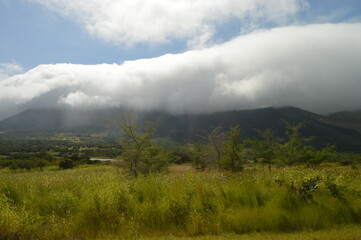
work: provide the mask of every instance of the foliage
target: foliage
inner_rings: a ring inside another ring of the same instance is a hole
[[[192,162],[191,155],[192,150],[190,146],[192,145],[190,144],[182,145],[178,144],[176,145],[169,146],[165,149],[169,152],[173,163],[177,164],[181,164],[188,163]]]
[[[62,160],[59,164],[59,167],[62,169],[70,169],[75,167],[76,165],[76,163],[71,159],[66,159]]]
[[[238,171],[243,169],[242,162],[242,156],[243,146],[241,145],[240,138],[240,130],[238,126],[231,128],[226,134],[226,139],[224,143],[225,148],[225,152],[224,156],[221,160],[221,167],[224,169],[230,170],[233,172]]]
[[[326,187],[330,192],[332,196],[343,202],[347,202],[347,200],[344,195],[343,190],[346,187],[339,186],[333,182],[332,181],[328,181],[324,184],[326,184]]]
[[[35,167],[38,167],[40,171],[43,171],[44,167],[46,167],[48,165],[48,161],[46,159],[40,158],[32,158],[31,161],[33,161],[35,163]]]
[[[54,162],[58,158],[70,157],[71,155],[76,154],[84,156],[103,156],[108,158],[112,158],[120,155],[121,151],[119,147],[118,138],[104,134],[91,134],[73,135],[64,133],[62,134],[55,134],[43,136],[42,135],[31,137],[26,137],[20,138],[15,136],[11,137],[2,137],[0,134],[0,155],[8,156],[9,158],[16,159],[36,157],[45,159],[50,162]]]
[[[301,187],[299,189],[299,193],[303,201],[314,201],[314,198],[313,193],[318,187],[319,181],[322,179],[318,176],[316,177],[314,177],[303,182],[302,183]]]
[[[219,126],[214,128],[213,128],[210,133],[205,136],[204,139],[206,143],[206,153],[208,160],[209,158],[207,166],[215,168],[220,163],[222,158],[225,151],[225,146],[224,142],[226,138],[226,136],[222,129],[223,128]]]
[[[192,162],[194,168],[198,170],[204,171],[209,165],[209,160],[208,156],[206,152],[208,150],[205,145],[199,144],[192,144],[190,147],[191,151],[191,155],[190,155]]]
[[[121,140],[121,145],[123,149],[122,158],[124,168],[136,178],[139,174],[143,174],[147,175],[151,173],[163,171],[167,165],[170,157],[169,153],[165,151],[161,145],[157,144],[154,138],[155,131],[154,124],[150,123],[144,124],[143,128],[138,125],[134,120],[132,116],[128,115],[122,119],[118,122],[123,134],[123,138]]]
[[[305,149],[305,153],[306,157],[305,161],[308,167],[315,167],[320,165],[320,164],[326,160],[334,158],[336,156],[335,151],[335,146],[327,145],[329,146],[327,146],[321,150],[317,150],[314,148],[310,146],[306,146]]]
[[[35,153],[34,156],[35,157],[39,159],[43,159],[47,161],[47,162],[51,162],[56,160],[56,158],[53,154],[46,152],[37,152],[39,153]]]
[[[251,158],[252,158],[256,160],[262,160],[262,162],[266,163],[269,165],[269,169],[271,172],[271,165],[276,159],[278,153],[279,155],[280,148],[281,146],[280,139],[276,137],[274,131],[271,129],[267,129],[263,131],[258,131],[260,136],[259,138],[250,139],[245,141],[245,145],[250,149],[251,153]]]
[[[307,152],[305,148],[305,143],[306,143],[312,140],[312,138],[304,138],[300,136],[300,131],[305,125],[302,123],[293,124],[293,125],[286,123],[286,130],[287,142],[282,145],[281,150],[282,154],[281,156],[283,160],[286,164],[293,164],[303,162],[306,160],[306,156]]]
[[[203,171],[206,169],[214,169],[218,168],[221,162],[223,155],[225,151],[225,135],[221,127],[217,127],[212,129],[208,134],[208,132],[204,133],[200,136],[202,143],[191,144],[191,157],[194,167],[199,170]]]
[[[7,164],[10,169],[13,170],[21,169],[22,170],[30,170],[36,166],[36,158],[32,158],[30,159],[23,159],[9,160]]]
[[[306,163],[310,167],[315,167],[319,165],[326,160],[331,159],[335,157],[335,146],[329,145],[322,149],[323,150],[318,150],[311,146],[305,144],[314,138],[305,138],[300,136],[300,130],[305,126],[303,123],[293,124],[294,125],[288,124],[286,125],[286,129],[287,141],[281,146],[280,150],[280,156],[284,162],[290,165],[297,163]]]

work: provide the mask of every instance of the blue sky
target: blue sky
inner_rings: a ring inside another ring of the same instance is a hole
[[[20,0],[0,0],[0,42],[0,62],[14,62],[24,67],[24,69],[28,70],[40,64],[69,63],[94,64],[101,63],[117,63],[127,60],[159,56],[169,52],[178,52],[184,50],[186,46],[179,42],[157,46],[148,46],[144,44],[140,44],[131,48],[107,43],[89,35],[79,24],[57,13],[50,11],[39,4],[30,1]]]
[[[0,119],[29,108],[66,106],[77,107],[94,107],[124,106],[145,110],[164,110],[174,113],[192,113],[274,106],[292,105],[321,113],[343,110],[360,109],[361,95],[360,65],[361,59],[361,0],[355,0],[185,0],[40,0],[0,0]]]
[[[101,39],[90,35],[79,23],[56,12],[50,10],[37,2],[24,0],[0,0],[0,53],[0,62],[14,62],[23,66],[26,71],[40,64],[69,63],[91,64],[104,63],[119,63],[125,60],[130,60],[160,56],[167,53],[177,53],[186,51],[188,48],[184,40],[176,40],[163,44],[153,44],[141,43],[131,47],[123,45],[118,45],[106,42]],[[295,24],[300,24],[330,22],[338,22],[361,21],[361,1],[357,0],[310,0],[308,9],[301,10],[291,21]],[[223,26],[219,30],[216,36],[221,41],[226,41],[239,35],[242,24],[241,20],[233,20]],[[273,27],[276,25],[267,23],[261,25],[262,28]]]

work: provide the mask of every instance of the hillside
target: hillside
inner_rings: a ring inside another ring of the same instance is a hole
[[[0,130],[13,132],[15,131],[20,132],[57,132],[61,131],[80,132],[91,132],[104,131],[109,127],[106,122],[112,119],[116,119],[119,113],[118,109],[95,110],[53,109],[30,109],[3,120],[0,123]]]
[[[233,126],[237,125],[241,126],[242,136],[244,139],[256,136],[258,130],[263,130],[267,128],[273,128],[279,137],[284,137],[284,132],[285,122],[294,123],[305,123],[306,127],[302,131],[302,135],[306,137],[314,136],[316,137],[312,144],[316,146],[324,146],[329,143],[337,145],[338,149],[342,151],[350,151],[361,152],[361,134],[353,129],[339,123],[331,116],[324,116],[320,115],[294,107],[284,107],[282,108],[265,108],[248,110],[230,111],[209,114],[187,115],[171,115],[166,113],[156,112],[139,112],[133,113],[138,121],[157,121],[158,125],[157,132],[159,137],[171,139],[177,141],[182,141],[199,140],[199,134],[209,132],[213,127],[221,126],[226,130]],[[119,129],[114,125],[107,123],[110,121],[116,121],[120,116],[125,114],[124,110],[114,108],[113,109],[93,110],[38,109],[28,110],[4,120],[0,121],[0,130],[9,134],[15,133],[19,134],[61,132],[85,133],[102,132],[107,132],[118,133]]]
[[[330,114],[327,116],[327,120],[339,126],[344,127],[350,128],[355,130],[361,133],[361,110],[356,110],[358,111],[343,111]]]

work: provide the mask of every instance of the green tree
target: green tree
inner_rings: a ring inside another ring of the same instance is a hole
[[[182,164],[188,162],[192,162],[191,155],[192,147],[191,149],[191,144],[186,144],[188,145],[170,145],[172,146],[167,148],[167,149],[170,153],[171,154],[172,162],[176,164]]]
[[[35,167],[38,167],[40,171],[43,171],[44,167],[46,167],[48,165],[48,161],[42,158],[34,157],[31,160],[35,163]]]
[[[271,166],[274,161],[275,161],[280,149],[280,138],[276,137],[273,129],[267,129],[263,131],[258,131],[259,135],[259,138],[250,139],[245,141],[246,147],[247,145],[250,149],[251,154],[252,158],[256,160],[260,160],[267,164],[268,164],[269,171],[271,171]]]
[[[190,145],[190,155],[192,162],[194,168],[198,170],[204,171],[207,167],[208,166],[206,150],[206,146],[201,144],[195,144],[197,143]]]
[[[75,167],[76,165],[74,161],[70,159],[66,159],[62,160],[59,164],[59,167],[63,169],[70,169]]]
[[[147,123],[143,125],[143,127],[136,123],[131,115],[129,115],[119,120],[118,124],[122,130],[123,136],[120,141],[123,150],[122,157],[122,166],[127,170],[134,176],[136,177],[140,174],[144,174],[146,175],[153,172],[159,172],[165,169],[168,164],[170,158],[170,154],[164,150],[162,146],[156,143],[154,139],[155,131],[155,123]]]
[[[331,145],[329,145],[327,146],[321,150],[318,150],[310,146],[306,146],[305,148],[306,156],[306,163],[308,167],[316,167],[320,165],[323,162],[328,159],[334,158],[336,155],[335,150],[335,146]]]
[[[313,137],[305,138],[300,136],[300,129],[306,126],[302,123],[291,125],[287,123],[286,129],[286,133],[288,140],[285,144],[282,145],[281,150],[282,155],[284,160],[287,164],[302,163],[306,163],[310,167],[314,167],[318,166],[327,159],[331,158],[335,156],[335,146],[329,145],[322,149],[323,150],[318,150],[311,146],[305,145],[310,141],[314,138]]]
[[[239,126],[238,126],[231,128],[226,134],[226,139],[224,143],[225,148],[225,152],[224,155],[221,160],[221,167],[225,169],[233,171],[233,172],[238,171],[243,169],[243,160],[242,156],[243,146],[241,145],[240,138],[240,130]]]
[[[304,138],[300,136],[300,130],[304,127],[305,127],[304,123],[291,124],[287,123],[286,124],[286,132],[287,140],[281,147],[281,156],[283,160],[286,164],[292,164],[296,163],[305,162],[307,157],[307,152],[305,148],[305,144],[313,139],[314,138]]]
[[[39,158],[44,159],[47,161],[51,162],[56,160],[55,156],[47,152],[38,152],[40,153],[36,153],[35,156],[35,157]]]
[[[30,169],[34,168],[35,164],[31,159],[28,159],[24,160],[17,160],[18,162],[18,167],[21,169],[32,170]]]

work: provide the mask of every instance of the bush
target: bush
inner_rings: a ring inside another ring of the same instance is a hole
[[[63,169],[70,169],[75,167],[76,165],[74,161],[70,159],[66,159],[62,160],[59,164],[59,167]]]

